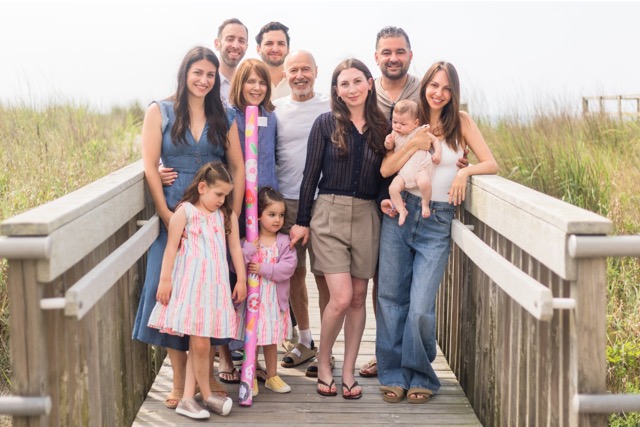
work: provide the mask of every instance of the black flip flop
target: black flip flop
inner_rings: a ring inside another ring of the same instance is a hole
[[[350,386],[346,385],[343,381],[342,386],[343,390],[342,393],[342,397],[345,399],[353,400],[360,399],[362,396],[362,389],[359,394],[355,395],[349,394],[350,395],[345,394],[345,390],[350,393],[353,388],[359,386],[358,381],[354,381],[354,383]]]
[[[323,396],[336,396],[338,391],[334,392],[330,392],[331,388],[335,385],[335,380],[332,379],[331,383],[329,384],[320,379],[317,379],[317,385],[323,385],[327,387],[328,387],[329,391],[327,392],[322,391],[318,388],[316,388],[317,393]]]

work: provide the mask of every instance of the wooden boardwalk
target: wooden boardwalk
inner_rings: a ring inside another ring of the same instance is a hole
[[[432,425],[477,426],[481,425],[442,353],[439,351],[434,367],[442,384],[440,391],[427,404],[409,404],[406,400],[397,404],[390,404],[383,401],[378,390],[379,384],[376,378],[356,377],[363,388],[363,398],[354,401],[346,400],[339,395],[335,397],[323,397],[315,392],[316,379],[304,376],[307,364],[292,368],[278,368],[278,374],[293,388],[289,394],[278,394],[267,389],[260,383],[260,394],[254,398],[251,408],[238,406],[238,384],[225,385],[234,403],[231,413],[225,417],[212,414],[210,419],[205,421],[191,420],[165,407],[163,401],[171,389],[171,369],[167,358],[133,424],[134,427],[161,426],[191,426],[213,423],[220,426],[245,425],[276,426],[293,425],[297,426],[318,425]],[[367,304],[367,322],[357,363],[357,367],[369,360],[374,355],[375,333],[375,322],[371,302],[370,289]],[[317,290],[313,279],[310,274],[306,279],[309,292],[311,322],[314,339],[319,344],[319,316]],[[336,366],[333,373],[340,393],[342,364],[344,349],[344,337],[341,332],[333,349],[336,360]]]

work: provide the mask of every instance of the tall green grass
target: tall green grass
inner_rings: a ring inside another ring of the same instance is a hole
[[[143,112],[139,106],[114,109],[109,114],[101,114],[81,105],[53,105],[39,111],[25,106],[9,107],[0,104],[0,221],[69,193],[140,158],[138,138],[141,128]],[[6,285],[6,261],[0,258],[0,372],[0,394],[6,392],[10,385],[9,346],[9,333],[8,328],[9,306]]]
[[[497,159],[503,176],[557,198],[607,217],[613,221],[616,235],[640,233],[640,125],[640,121],[630,120],[623,121],[604,115],[581,117],[556,112],[552,115],[539,114],[526,123],[513,120],[500,121],[494,124],[479,119],[479,127]],[[608,390],[617,393],[640,393],[640,258],[608,258],[607,350],[608,370],[607,376]],[[640,414],[615,414],[610,417],[610,424],[617,426],[640,426]]]

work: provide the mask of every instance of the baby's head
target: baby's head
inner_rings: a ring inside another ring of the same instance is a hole
[[[285,200],[283,195],[272,187],[266,186],[261,189],[258,194],[258,217],[260,228],[267,231],[274,233],[278,232],[284,225],[286,209]]]
[[[392,121],[392,129],[401,135],[406,135],[415,129],[419,125],[418,112],[418,106],[416,102],[408,99],[404,99],[397,102],[394,107]]]

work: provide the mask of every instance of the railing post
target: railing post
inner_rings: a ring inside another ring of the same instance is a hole
[[[617,96],[617,100],[618,116],[619,120],[622,120],[622,96],[620,95]]]
[[[48,395],[48,389],[47,374],[48,374],[45,330],[43,316],[39,303],[43,295],[42,285],[36,280],[36,261],[31,260],[19,261],[10,259],[7,278],[9,298],[11,302],[9,324],[11,340],[12,393],[17,396],[28,396],[39,397]],[[48,416],[14,416],[13,421],[14,427],[30,426],[49,426]]]
[[[607,367],[605,350],[606,346],[606,276],[607,272],[606,258],[583,258],[577,260],[577,280],[571,283],[571,297],[576,300],[576,308],[572,313],[570,369],[571,395],[580,394],[587,394],[606,393],[606,373]],[[578,414],[574,407],[570,414],[570,425],[583,427],[607,425],[607,415],[599,414]]]
[[[599,96],[598,98],[599,104],[599,114],[601,114],[601,115],[605,113],[604,98],[603,96]]]

